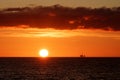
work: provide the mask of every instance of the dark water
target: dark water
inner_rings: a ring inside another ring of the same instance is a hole
[[[41,58],[0,58],[0,80],[120,80],[120,58],[43,58],[45,59]]]

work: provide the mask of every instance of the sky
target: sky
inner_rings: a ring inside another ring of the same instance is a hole
[[[78,57],[82,54],[84,54],[88,57],[120,57],[120,22],[119,24],[120,18],[120,5],[119,7],[120,0],[68,0],[16,0],[4,0],[0,1],[0,57],[39,57],[39,50],[43,49],[47,49],[49,52],[49,57]]]
[[[20,7],[25,6],[23,7],[28,6],[39,6],[37,5],[49,6],[57,4],[60,4],[64,6],[75,7],[83,6],[84,7],[94,7],[92,8],[101,7],[105,7],[103,6],[108,7],[118,7],[120,4],[120,0],[91,0],[93,1],[89,0],[1,0],[0,3],[0,8],[13,7]]]

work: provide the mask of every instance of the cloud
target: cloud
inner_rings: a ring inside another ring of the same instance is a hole
[[[49,38],[47,37],[52,38],[65,38],[63,39],[68,38],[73,38],[71,37],[76,38],[86,38],[84,37],[89,38],[93,38],[97,37],[98,38],[103,38],[101,39],[105,38],[114,39],[120,40],[120,32],[118,31],[109,31],[99,30],[101,29],[97,30],[85,29],[78,30],[80,29],[68,30],[58,30],[49,28],[48,30],[48,28],[46,29],[30,28],[24,28],[26,29],[22,28],[21,29],[18,25],[17,27],[19,28],[16,28],[16,25],[15,27],[8,27],[0,28],[0,37],[23,37],[34,38],[32,37],[37,38]]]
[[[51,28],[63,30],[64,29],[70,29],[68,30],[75,29],[100,29],[107,30],[120,31],[120,22],[119,24],[120,18],[120,7],[112,8],[104,8],[106,7],[98,8],[92,8],[80,7],[74,8],[66,7],[58,5],[53,5],[55,6],[50,6],[46,7],[42,6],[38,6],[33,8],[29,7],[19,8],[11,8],[0,10],[0,27],[5,26],[5,27],[16,26],[16,27],[20,25],[26,25],[30,27],[31,28]]]

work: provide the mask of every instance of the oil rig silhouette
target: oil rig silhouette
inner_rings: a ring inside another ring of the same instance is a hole
[[[80,57],[82,58],[87,57],[85,55],[81,54]]]
[[[85,54],[81,54],[80,57],[81,58],[85,58],[86,57]]]

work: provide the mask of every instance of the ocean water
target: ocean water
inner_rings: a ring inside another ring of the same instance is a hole
[[[120,58],[0,58],[0,80],[120,80]]]

